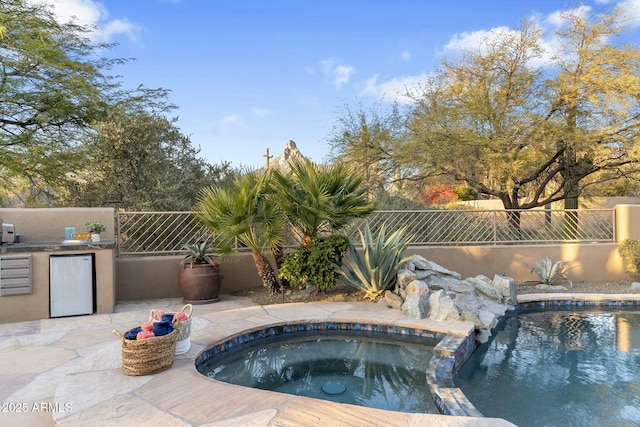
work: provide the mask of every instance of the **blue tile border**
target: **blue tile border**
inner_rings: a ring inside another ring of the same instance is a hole
[[[453,380],[459,369],[466,362],[477,347],[475,335],[472,331],[467,337],[449,335],[445,336],[434,349],[434,356],[431,360],[427,372],[427,381],[429,390],[440,413],[447,415],[484,417],[454,384]]]
[[[551,299],[547,298],[548,299],[536,301],[516,304],[516,310],[517,312],[534,309],[542,310],[565,309],[573,309],[596,308],[602,307],[605,308],[630,308],[635,309],[640,308],[640,300],[612,299],[565,299]]]
[[[225,351],[230,350],[244,344],[263,338],[299,332],[324,331],[329,331],[333,330],[340,331],[377,332],[389,334],[394,334],[424,338],[428,341],[426,345],[431,345],[435,346],[447,335],[426,329],[422,329],[386,324],[377,324],[345,322],[315,322],[311,321],[304,323],[280,323],[248,330],[242,332],[228,337],[223,341],[215,343],[198,354],[194,361],[195,367],[212,357]]]

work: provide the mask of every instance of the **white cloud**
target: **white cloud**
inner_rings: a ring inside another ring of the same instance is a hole
[[[628,24],[634,28],[640,28],[640,0],[626,0],[619,3],[619,7],[625,12],[623,12],[625,16],[629,20]]]
[[[326,59],[319,62],[323,71],[323,73],[328,75],[331,74],[333,69],[334,69],[336,61],[333,59]]]
[[[103,4],[94,0],[47,0],[53,7],[52,9],[60,22],[68,22],[73,19],[77,23],[84,26],[97,26],[96,30],[89,34],[93,40],[100,41],[109,41],[116,35],[121,34],[125,35],[131,40],[135,42],[138,38],[140,27],[125,18],[109,20],[109,12]]]
[[[356,69],[351,66],[339,65],[334,69],[335,81],[336,89],[340,89],[341,86],[349,82],[351,76],[356,73]]]
[[[48,2],[51,3],[56,16],[62,21],[67,22],[75,18],[79,24],[86,25],[94,25],[104,19],[108,18],[109,14],[107,10],[102,3],[96,2],[92,0],[59,0],[51,1]]]
[[[545,21],[547,23],[556,28],[561,27],[568,22],[563,17],[563,15],[568,14],[584,17],[591,12],[592,8],[588,6],[583,5],[573,9],[567,10],[560,10],[549,14]]]
[[[239,114],[232,114],[224,117],[217,121],[216,127],[219,131],[224,132],[229,130],[233,128],[241,126],[243,122]]]
[[[488,30],[481,30],[470,32],[464,32],[460,34],[455,34],[452,38],[444,47],[445,51],[455,51],[476,50],[480,48],[489,40],[511,33],[515,33],[516,32],[505,26],[497,27]]]
[[[348,65],[338,64],[336,60],[332,58],[320,61],[320,66],[324,75],[333,79],[335,87],[339,90],[342,85],[348,83],[352,75],[356,74],[356,70],[354,66]],[[308,70],[308,71],[306,71],[310,74],[314,74]]]
[[[591,8],[587,6],[581,6],[575,9],[556,11],[541,19],[536,16],[530,18],[530,25],[538,28],[542,31],[543,35],[538,44],[540,51],[539,56],[531,57],[528,63],[530,66],[538,68],[551,65],[556,57],[561,54],[563,49],[562,45],[555,31],[568,23],[562,16],[566,14],[576,14],[583,15],[590,12]],[[466,32],[454,35],[451,39],[444,47],[444,53],[467,51],[474,51],[483,53],[484,46],[493,39],[510,36],[517,36],[518,31],[505,26],[501,26],[486,30],[480,30],[472,32]],[[640,0],[631,0],[636,1],[640,2]]]
[[[126,19],[117,19],[110,21],[103,25],[101,29],[97,33],[97,37],[102,40],[105,41],[111,40],[113,35],[122,34],[127,35],[132,42],[136,42],[138,39],[139,29],[136,25],[131,23]]]
[[[412,100],[409,95],[414,95],[420,93],[425,83],[431,76],[430,74],[423,74],[416,76],[406,76],[393,78],[384,82],[378,83],[378,76],[377,74],[367,80],[365,87],[360,94],[362,96],[370,96],[377,99],[388,102],[397,102],[401,104],[410,104]]]
[[[400,56],[403,61],[409,61],[411,57],[411,53],[405,50],[406,51],[401,52],[401,54]]]

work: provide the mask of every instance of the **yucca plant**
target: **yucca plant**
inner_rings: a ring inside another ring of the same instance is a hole
[[[537,275],[540,283],[548,285],[558,284],[566,282],[572,287],[572,281],[566,276],[567,272],[571,268],[567,268],[568,264],[567,262],[559,261],[553,263],[550,257],[541,257],[536,264],[532,266],[525,262],[524,263],[530,270],[533,273]]]
[[[410,257],[403,258],[404,251],[411,240],[411,236],[405,236],[405,228],[398,229],[387,238],[386,233],[386,224],[382,225],[375,237],[367,222],[364,231],[359,230],[363,252],[361,257],[354,245],[350,244],[349,255],[344,261],[344,269],[339,271],[347,285],[364,292],[366,297],[370,299],[376,299],[385,291],[391,288],[395,283],[397,272],[401,264],[410,259]]]

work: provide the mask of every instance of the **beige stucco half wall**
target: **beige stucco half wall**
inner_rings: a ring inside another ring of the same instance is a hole
[[[101,233],[101,240],[114,240],[115,232],[115,213],[114,208],[5,208],[0,210],[0,218],[6,223],[13,223],[17,233],[20,237],[21,243],[61,242],[64,238],[64,228],[69,227],[76,227],[77,233],[86,233],[86,222],[94,220],[102,222],[106,227],[106,231]]]

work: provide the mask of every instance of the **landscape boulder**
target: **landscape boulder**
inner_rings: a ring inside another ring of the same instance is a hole
[[[422,298],[417,294],[411,294],[406,297],[403,302],[401,307],[402,311],[406,313],[410,317],[421,319],[426,317],[428,313],[429,309],[429,305],[428,300]]]
[[[483,275],[462,279],[460,274],[447,269],[418,255],[415,255],[398,270],[395,292],[387,291],[385,295],[385,304],[389,307],[403,310],[407,316],[418,318],[428,318],[435,321],[460,321],[472,323],[476,329],[476,341],[485,343],[491,335],[491,331],[507,311],[513,310],[517,300],[516,280],[503,275],[495,275],[493,280]]]
[[[388,290],[384,293],[384,297],[387,307],[400,310],[402,307],[403,302],[404,302],[402,297]]]

